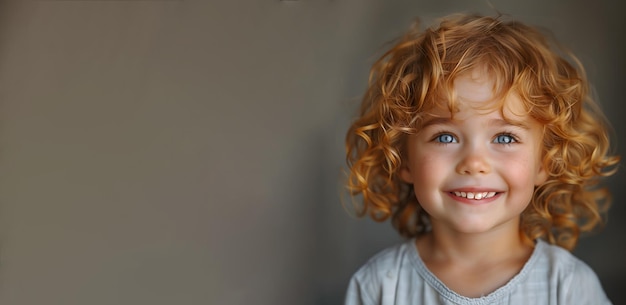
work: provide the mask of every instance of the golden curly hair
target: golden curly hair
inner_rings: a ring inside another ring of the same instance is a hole
[[[603,222],[603,214],[608,207],[610,197],[607,189],[598,186],[599,179],[615,172],[619,157],[611,153],[606,120],[591,96],[583,67],[577,58],[557,47],[551,38],[538,29],[516,21],[503,21],[501,17],[493,17],[474,15],[452,15],[442,19],[437,28],[429,28],[422,32],[418,28],[418,22],[379,59],[374,64],[370,73],[369,85],[361,105],[360,115],[350,127],[346,138],[347,160],[349,171],[347,186],[352,196],[362,195],[363,203],[357,207],[360,216],[369,215],[375,220],[383,221],[391,217],[394,227],[405,237],[416,236],[429,231],[429,218],[413,194],[412,186],[399,178],[399,171],[403,164],[403,156],[406,137],[419,131],[421,121],[432,107],[440,107],[443,101],[452,110],[455,104],[451,96],[453,82],[457,76],[478,67],[485,68],[495,81],[495,95],[502,97],[511,92],[518,94],[531,117],[544,126],[542,157],[543,166],[549,176],[546,182],[536,187],[531,202],[521,216],[520,233],[524,241],[530,243],[540,238],[570,250],[574,248],[581,232],[591,231]]]

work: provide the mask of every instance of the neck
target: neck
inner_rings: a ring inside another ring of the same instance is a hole
[[[481,264],[481,262],[490,262],[503,261],[513,259],[523,259],[528,257],[532,251],[532,248],[525,244],[520,237],[518,227],[507,226],[487,232],[475,233],[465,233],[450,230],[444,226],[438,226],[433,222],[433,231],[418,241],[418,248],[424,260],[429,260],[454,262],[462,264],[473,265]]]
[[[432,226],[432,232],[418,239],[417,244],[420,256],[428,269],[443,283],[452,290],[467,297],[479,297],[490,293],[503,286],[520,272],[532,253],[532,248],[524,243],[520,236],[517,225],[502,226],[478,233],[470,233],[451,230],[447,225],[439,226],[433,221]]]

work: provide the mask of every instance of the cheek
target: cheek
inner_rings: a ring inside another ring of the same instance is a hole
[[[447,166],[445,165],[450,163],[446,162],[443,158],[439,157],[435,157],[431,154],[428,155],[416,155],[413,164],[413,177],[415,178],[415,182],[419,183],[422,185],[428,185],[434,183],[439,183],[439,177],[445,174]]]
[[[534,189],[535,180],[538,170],[538,165],[535,159],[531,157],[528,157],[528,154],[520,154],[520,155],[501,162],[503,168],[501,172],[507,173],[507,179],[510,185],[522,188],[528,188],[532,192]]]

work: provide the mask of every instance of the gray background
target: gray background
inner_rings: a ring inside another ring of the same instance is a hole
[[[343,138],[366,84],[368,68],[387,42],[402,33],[416,16],[428,22],[447,13],[466,11],[494,14],[487,1],[316,0],[130,1],[2,1],[0,6],[0,304],[340,304],[349,276],[372,254],[400,240],[389,225],[352,217],[341,205],[350,201],[342,190],[344,162]],[[621,142],[620,153],[624,154],[624,80],[626,45],[624,6],[617,1],[490,1],[495,8],[525,22],[550,28],[559,40],[580,56]],[[615,304],[626,304],[626,242],[624,236],[624,170],[609,180],[615,199],[607,228],[602,233],[583,240],[575,253],[596,270]]]

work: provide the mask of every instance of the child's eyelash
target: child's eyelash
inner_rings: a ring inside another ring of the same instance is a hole
[[[446,131],[440,131],[436,133],[435,133],[431,140],[439,144],[446,144],[455,143],[459,142],[457,137],[454,133]]]
[[[503,144],[507,145],[520,142],[519,137],[512,132],[505,131],[500,133],[496,134],[492,141],[497,144]],[[431,140],[432,141],[441,144],[445,144],[456,143],[459,141],[457,137],[454,133],[446,131],[440,131],[435,133]]]
[[[516,135],[511,132],[503,132],[501,133],[500,133],[495,136],[493,141],[497,143],[498,144],[508,144],[519,143],[519,139]]]

